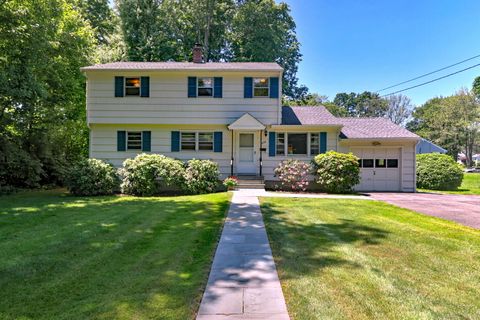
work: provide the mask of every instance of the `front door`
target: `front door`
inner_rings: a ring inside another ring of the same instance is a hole
[[[237,166],[237,174],[256,174],[256,163],[255,140],[255,133],[238,133],[238,143]]]

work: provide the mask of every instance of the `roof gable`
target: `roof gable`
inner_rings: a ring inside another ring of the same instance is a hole
[[[265,129],[265,125],[264,125],[254,117],[248,113],[246,113],[243,115],[228,126],[228,129],[233,130],[263,130]]]

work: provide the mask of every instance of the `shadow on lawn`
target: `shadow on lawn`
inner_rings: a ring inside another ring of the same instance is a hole
[[[148,318],[157,317],[168,319],[189,318],[194,313],[201,297],[201,291],[207,279],[211,260],[228,204],[228,200],[204,201],[197,197],[157,198],[87,197],[81,198],[57,195],[18,196],[0,199],[0,317],[54,318],[59,319],[90,318]]]
[[[361,268],[361,264],[339,257],[344,255],[337,252],[348,249],[341,247],[346,244],[353,244],[357,246],[367,246],[380,244],[388,235],[388,231],[358,223],[356,220],[338,218],[338,223],[305,223],[295,222],[287,218],[288,213],[279,210],[273,202],[265,202],[261,206],[267,228],[271,246],[277,263],[286,271],[283,277],[291,278],[315,272],[327,267],[340,265],[349,268]]]

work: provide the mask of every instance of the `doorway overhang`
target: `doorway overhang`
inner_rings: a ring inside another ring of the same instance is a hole
[[[248,113],[246,113],[243,115],[228,126],[229,131],[230,130],[263,130],[267,127],[266,126],[254,117]]]

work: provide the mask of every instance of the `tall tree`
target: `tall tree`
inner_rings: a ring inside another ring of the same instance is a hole
[[[354,93],[339,93],[334,97],[333,103],[338,106],[345,109],[348,115],[354,117],[382,117],[387,115],[388,106],[388,102],[382,98],[376,93],[366,91],[360,94]]]
[[[8,0],[3,2],[0,14],[0,81],[6,85],[0,87],[0,144],[1,162],[0,183],[19,174],[18,170],[23,170],[30,175],[24,179],[13,179],[13,183],[19,183],[41,179],[45,182],[57,182],[61,174],[62,162],[77,158],[86,151],[88,133],[85,122],[85,95],[84,78],[79,68],[87,64],[95,42],[92,29],[67,0]],[[40,179],[32,179],[35,175]]]
[[[300,44],[296,36],[296,25],[291,15],[289,6],[285,3],[276,4],[274,0],[251,0],[241,3],[233,19],[231,38],[232,48],[234,57],[234,61],[255,61],[259,62],[272,61],[276,61],[284,68],[283,83],[283,90],[285,95],[292,98],[297,99],[304,93],[304,89],[298,86],[298,79],[296,75],[298,68],[298,64],[301,60],[300,48]]]
[[[479,140],[480,106],[471,92],[465,89],[462,89],[454,95],[449,97],[440,97],[434,98],[428,101],[423,105],[415,109],[413,115],[413,119],[406,127],[423,137],[432,141],[447,149],[449,154],[456,159],[458,152],[465,152],[467,159],[467,164],[471,165],[473,151]]]
[[[388,103],[388,107],[386,116],[393,122],[400,125],[405,125],[407,121],[411,115],[414,107],[411,102],[410,98],[404,95],[400,94],[398,95],[392,95],[387,98]]]
[[[283,93],[292,98],[298,98],[305,95],[308,90],[305,86],[299,86],[296,74],[301,57],[300,45],[296,36],[295,25],[287,4],[283,3],[276,4],[274,0],[249,0],[245,1],[225,0],[142,0],[116,0],[126,45],[128,59],[136,61],[187,61],[191,59],[193,45],[198,42],[204,46],[204,57],[206,61],[228,61],[277,62],[285,69],[283,77]]]

